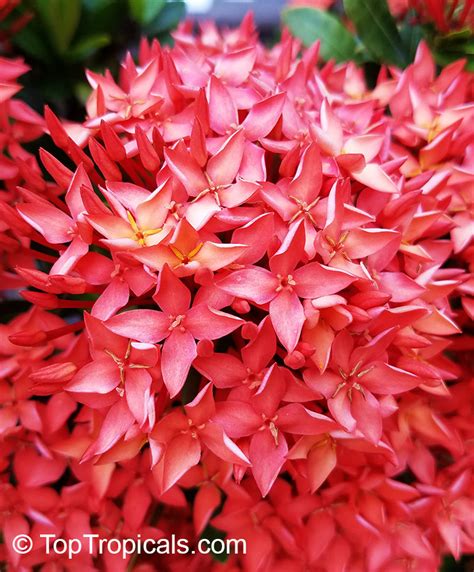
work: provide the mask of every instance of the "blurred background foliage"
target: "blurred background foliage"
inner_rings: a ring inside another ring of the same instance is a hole
[[[332,58],[339,62],[354,60],[358,63],[392,64],[404,68],[413,61],[418,43],[423,39],[430,47],[438,64],[444,66],[461,58],[466,58],[466,68],[474,72],[474,5],[472,0],[394,0],[342,0],[335,2],[328,0],[292,0],[288,9],[283,12],[282,19],[294,35],[300,38],[306,46],[321,39],[321,55],[326,61]]]
[[[114,73],[127,50],[135,51],[141,37],[155,37],[164,43],[170,41],[170,33],[185,16],[185,2],[176,0],[24,0],[16,3],[15,7],[1,23],[0,28],[3,52],[11,56],[19,55],[25,58],[32,70],[22,78],[24,89],[20,95],[40,112],[46,102],[58,113],[70,119],[80,119],[83,115],[83,104],[89,92],[84,73],[85,68],[102,71],[108,67]]]
[[[444,66],[459,58],[466,58],[468,69],[474,70],[474,36],[472,27],[473,15],[465,8],[472,0],[390,0],[356,0],[204,0],[0,0],[0,12],[7,10],[7,15],[0,21],[0,49],[9,56],[23,56],[32,70],[21,79],[25,89],[19,95],[40,112],[46,102],[60,115],[73,120],[83,117],[83,105],[89,91],[84,72],[85,68],[100,72],[107,68],[116,73],[120,61],[128,50],[135,54],[141,36],[158,38],[163,44],[171,41],[170,33],[186,15],[186,4],[192,17],[217,19],[219,25],[236,25],[248,8],[253,10],[265,41],[272,43],[279,38],[279,18],[306,46],[321,39],[321,58],[326,61],[333,59],[337,62],[354,61],[364,66],[369,83],[374,82],[381,64],[393,64],[404,68],[412,62],[420,39],[425,39],[433,51],[439,65]],[[440,6],[439,12],[433,15],[419,9],[427,4]]]

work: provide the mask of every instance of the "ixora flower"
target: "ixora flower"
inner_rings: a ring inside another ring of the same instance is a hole
[[[472,0],[393,0],[389,2],[390,8],[394,15],[399,16],[403,15],[409,10],[414,10],[419,19],[425,23],[432,23],[440,32],[447,33],[456,28],[468,27],[472,26],[474,16],[473,11],[474,5]]]
[[[18,148],[12,129],[44,124],[12,99],[22,64],[0,62],[7,110],[15,121],[2,122],[2,143],[8,151],[1,161],[0,232],[2,288],[23,286],[21,294],[33,307],[0,326],[0,525],[7,543],[18,534],[30,534],[38,547],[30,555],[6,554],[16,569],[69,567],[64,558],[45,555],[38,535],[49,532],[69,538],[92,531],[105,538],[183,536],[194,545],[214,528],[247,542],[246,554],[231,554],[222,566],[203,554],[144,556],[122,560],[109,554],[79,555],[83,569],[188,570],[267,572],[412,569],[435,572],[446,552],[457,558],[474,549],[472,387],[473,216],[474,148],[471,135],[473,78],[459,62],[437,74],[430,51],[421,43],[414,63],[405,70],[385,69],[371,90],[354,63],[318,66],[318,45],[305,50],[285,32],[281,42],[269,50],[259,43],[251,15],[237,29],[222,31],[206,22],[196,36],[189,22],[176,30],[173,47],[142,41],[136,62],[127,54],[117,80],[110,74],[87,73],[92,90],[82,124],[63,121],[47,108],[45,126],[60,153],[41,151],[41,161],[49,176],[45,181],[35,159]]]

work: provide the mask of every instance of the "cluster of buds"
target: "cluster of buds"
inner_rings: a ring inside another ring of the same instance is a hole
[[[203,554],[126,559],[111,555],[77,554],[73,565],[82,569],[276,572],[405,571],[436,572],[445,553],[458,557],[474,549],[473,449],[473,378],[468,356],[474,345],[470,328],[474,312],[473,239],[474,143],[472,139],[473,79],[458,62],[437,73],[427,46],[420,44],[415,62],[405,70],[383,68],[374,89],[367,88],[362,71],[352,64],[318,66],[318,44],[306,50],[287,33],[271,50],[260,44],[250,15],[239,28],[221,32],[211,23],[203,24],[197,37],[187,22],[174,33],[174,48],[142,41],[137,61],[126,55],[117,81],[109,74],[87,73],[92,90],[84,123],[64,122],[47,108],[44,122],[59,152],[41,151],[41,162],[53,181],[45,181],[32,158],[10,151],[10,159],[23,179],[2,195],[2,261],[2,286],[11,281],[12,266],[30,309],[1,327],[0,516],[7,557],[18,569],[73,569],[66,555],[46,554],[39,534],[47,532],[68,538],[92,532],[110,538],[177,534],[197,541],[211,526],[247,542],[246,555],[231,554],[224,565]],[[33,537],[35,549],[23,557],[12,550],[10,540],[22,532]]]

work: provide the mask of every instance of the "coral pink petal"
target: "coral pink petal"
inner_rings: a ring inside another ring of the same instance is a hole
[[[58,209],[47,204],[39,203],[24,203],[17,206],[18,211],[25,221],[27,222],[42,235],[52,244],[58,244],[70,242],[73,237],[73,220],[67,215]]]
[[[182,331],[175,328],[163,344],[162,352],[161,365],[163,380],[171,397],[175,397],[182,388],[185,382],[192,363],[197,355],[196,347],[196,343],[192,334],[188,330]]]
[[[285,462],[288,451],[287,443],[280,433],[277,438],[272,435],[269,429],[265,429],[254,434],[251,440],[249,450],[249,457],[252,464],[252,473],[256,481],[258,487],[263,497],[267,495],[281,470]]]
[[[244,136],[241,130],[238,130],[229,137],[215,155],[209,159],[207,166],[207,172],[212,181],[215,185],[226,185],[233,182],[239,170],[243,155],[244,149]]]
[[[301,403],[292,403],[281,408],[278,412],[278,425],[283,431],[300,435],[316,435],[337,429],[337,424],[330,418],[322,414],[316,413],[306,408]]]
[[[278,338],[288,352],[292,352],[295,348],[299,340],[305,319],[305,317],[302,305],[298,297],[294,292],[289,292],[283,289],[270,303],[270,316],[275,331]]]
[[[353,416],[357,422],[357,427],[367,438],[371,442],[377,446],[382,434],[382,420],[379,402],[368,391],[363,394],[356,390],[352,392],[352,400],[351,411]]]
[[[187,314],[185,322],[186,326],[196,339],[203,339],[214,340],[226,336],[242,325],[243,322],[241,318],[211,308],[204,304],[200,304],[191,308]]]
[[[128,406],[137,423],[141,426],[145,423],[148,415],[148,400],[150,396],[150,390],[152,379],[149,373],[144,369],[135,369],[131,367],[127,369],[125,384],[125,394]]]
[[[156,292],[153,297],[154,301],[158,304],[165,313],[172,316],[184,315],[189,309],[191,298],[191,294],[189,290],[177,276],[172,272],[167,264],[165,264],[160,274]]]
[[[168,444],[162,461],[163,465],[163,478],[162,483],[163,493],[171,488],[188,470],[199,462],[201,455],[201,447],[199,441],[193,438],[189,432],[183,434],[179,434]]]
[[[231,264],[243,255],[247,249],[246,244],[227,244],[217,243],[206,241],[194,259],[204,268],[215,271]]]
[[[268,302],[274,298],[277,294],[276,290],[279,284],[278,280],[269,272],[262,268],[254,267],[235,271],[217,282],[217,286],[226,292],[237,297],[252,301],[258,304],[263,304]]]
[[[110,357],[105,357],[86,364],[81,368],[66,386],[65,389],[72,392],[95,393],[104,394],[108,393],[117,387],[120,382],[120,374],[117,366]]]
[[[93,316],[102,320],[107,320],[113,316],[126,305],[129,299],[129,288],[126,282],[120,279],[115,279],[110,282],[94,304],[91,313]]]
[[[268,135],[277,122],[282,112],[286,96],[283,92],[272,96],[254,105],[247,116],[242,125],[244,129],[246,137],[251,141],[255,141]]]
[[[228,437],[223,429],[219,424],[210,422],[206,424],[206,425],[200,432],[200,437],[203,444],[219,458],[229,463],[248,465],[250,464],[249,460],[236,444]]]
[[[139,309],[135,310],[130,310],[114,316],[107,322],[107,326],[112,331],[121,336],[143,342],[154,343],[158,342],[165,338],[169,333],[170,320],[168,316],[162,312],[152,310]]]
[[[382,362],[378,362],[371,366],[370,370],[362,376],[362,384],[372,392],[381,395],[396,394],[408,391],[418,386],[423,381],[418,377],[400,369]]]
[[[347,393],[347,387],[341,387],[334,396],[328,399],[328,406],[331,413],[338,422],[348,431],[353,432],[357,423],[351,413],[350,402]]]
[[[322,265],[316,262],[314,262],[303,266],[295,271],[293,275],[296,282],[295,290],[300,297],[305,298],[316,298],[329,295],[334,294],[342,290],[354,281],[355,277],[346,272]]]
[[[133,425],[134,419],[128,408],[126,400],[118,400],[109,410],[103,422],[97,439],[86,452],[81,461],[85,461],[96,455],[101,454],[110,449],[127,431]]]

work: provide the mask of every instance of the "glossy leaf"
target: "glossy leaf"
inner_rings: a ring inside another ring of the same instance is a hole
[[[386,0],[344,0],[344,5],[345,11],[348,17],[353,23],[359,37],[369,52],[377,61],[394,64],[403,67],[407,64],[407,58],[403,48],[402,40],[387,5]]]
[[[135,21],[142,25],[150,24],[158,15],[165,5],[165,0],[129,0],[130,13]]]
[[[51,42],[58,53],[62,54],[66,52],[73,38],[79,23],[81,12],[81,0],[38,0],[36,4],[41,18],[49,31]]]
[[[338,62],[347,61],[351,59],[357,59],[357,44],[355,39],[352,35],[335,16],[327,12],[321,10],[309,8],[296,8],[285,11],[282,16],[284,24],[288,27],[294,36],[300,38],[307,47],[319,39],[321,43],[320,53],[324,60],[334,59]]]
[[[186,9],[185,1],[177,0],[178,1],[166,2],[164,5],[158,17],[148,23],[145,30],[146,34],[161,34],[176,27],[181,20],[185,17]]]
[[[400,34],[404,48],[406,52],[409,62],[413,62],[419,42],[423,39],[423,31],[421,26],[417,26],[407,23],[400,28]]]
[[[96,34],[82,39],[67,52],[67,59],[71,61],[80,61],[90,56],[103,47],[108,45],[111,40],[111,36],[108,34]]]

